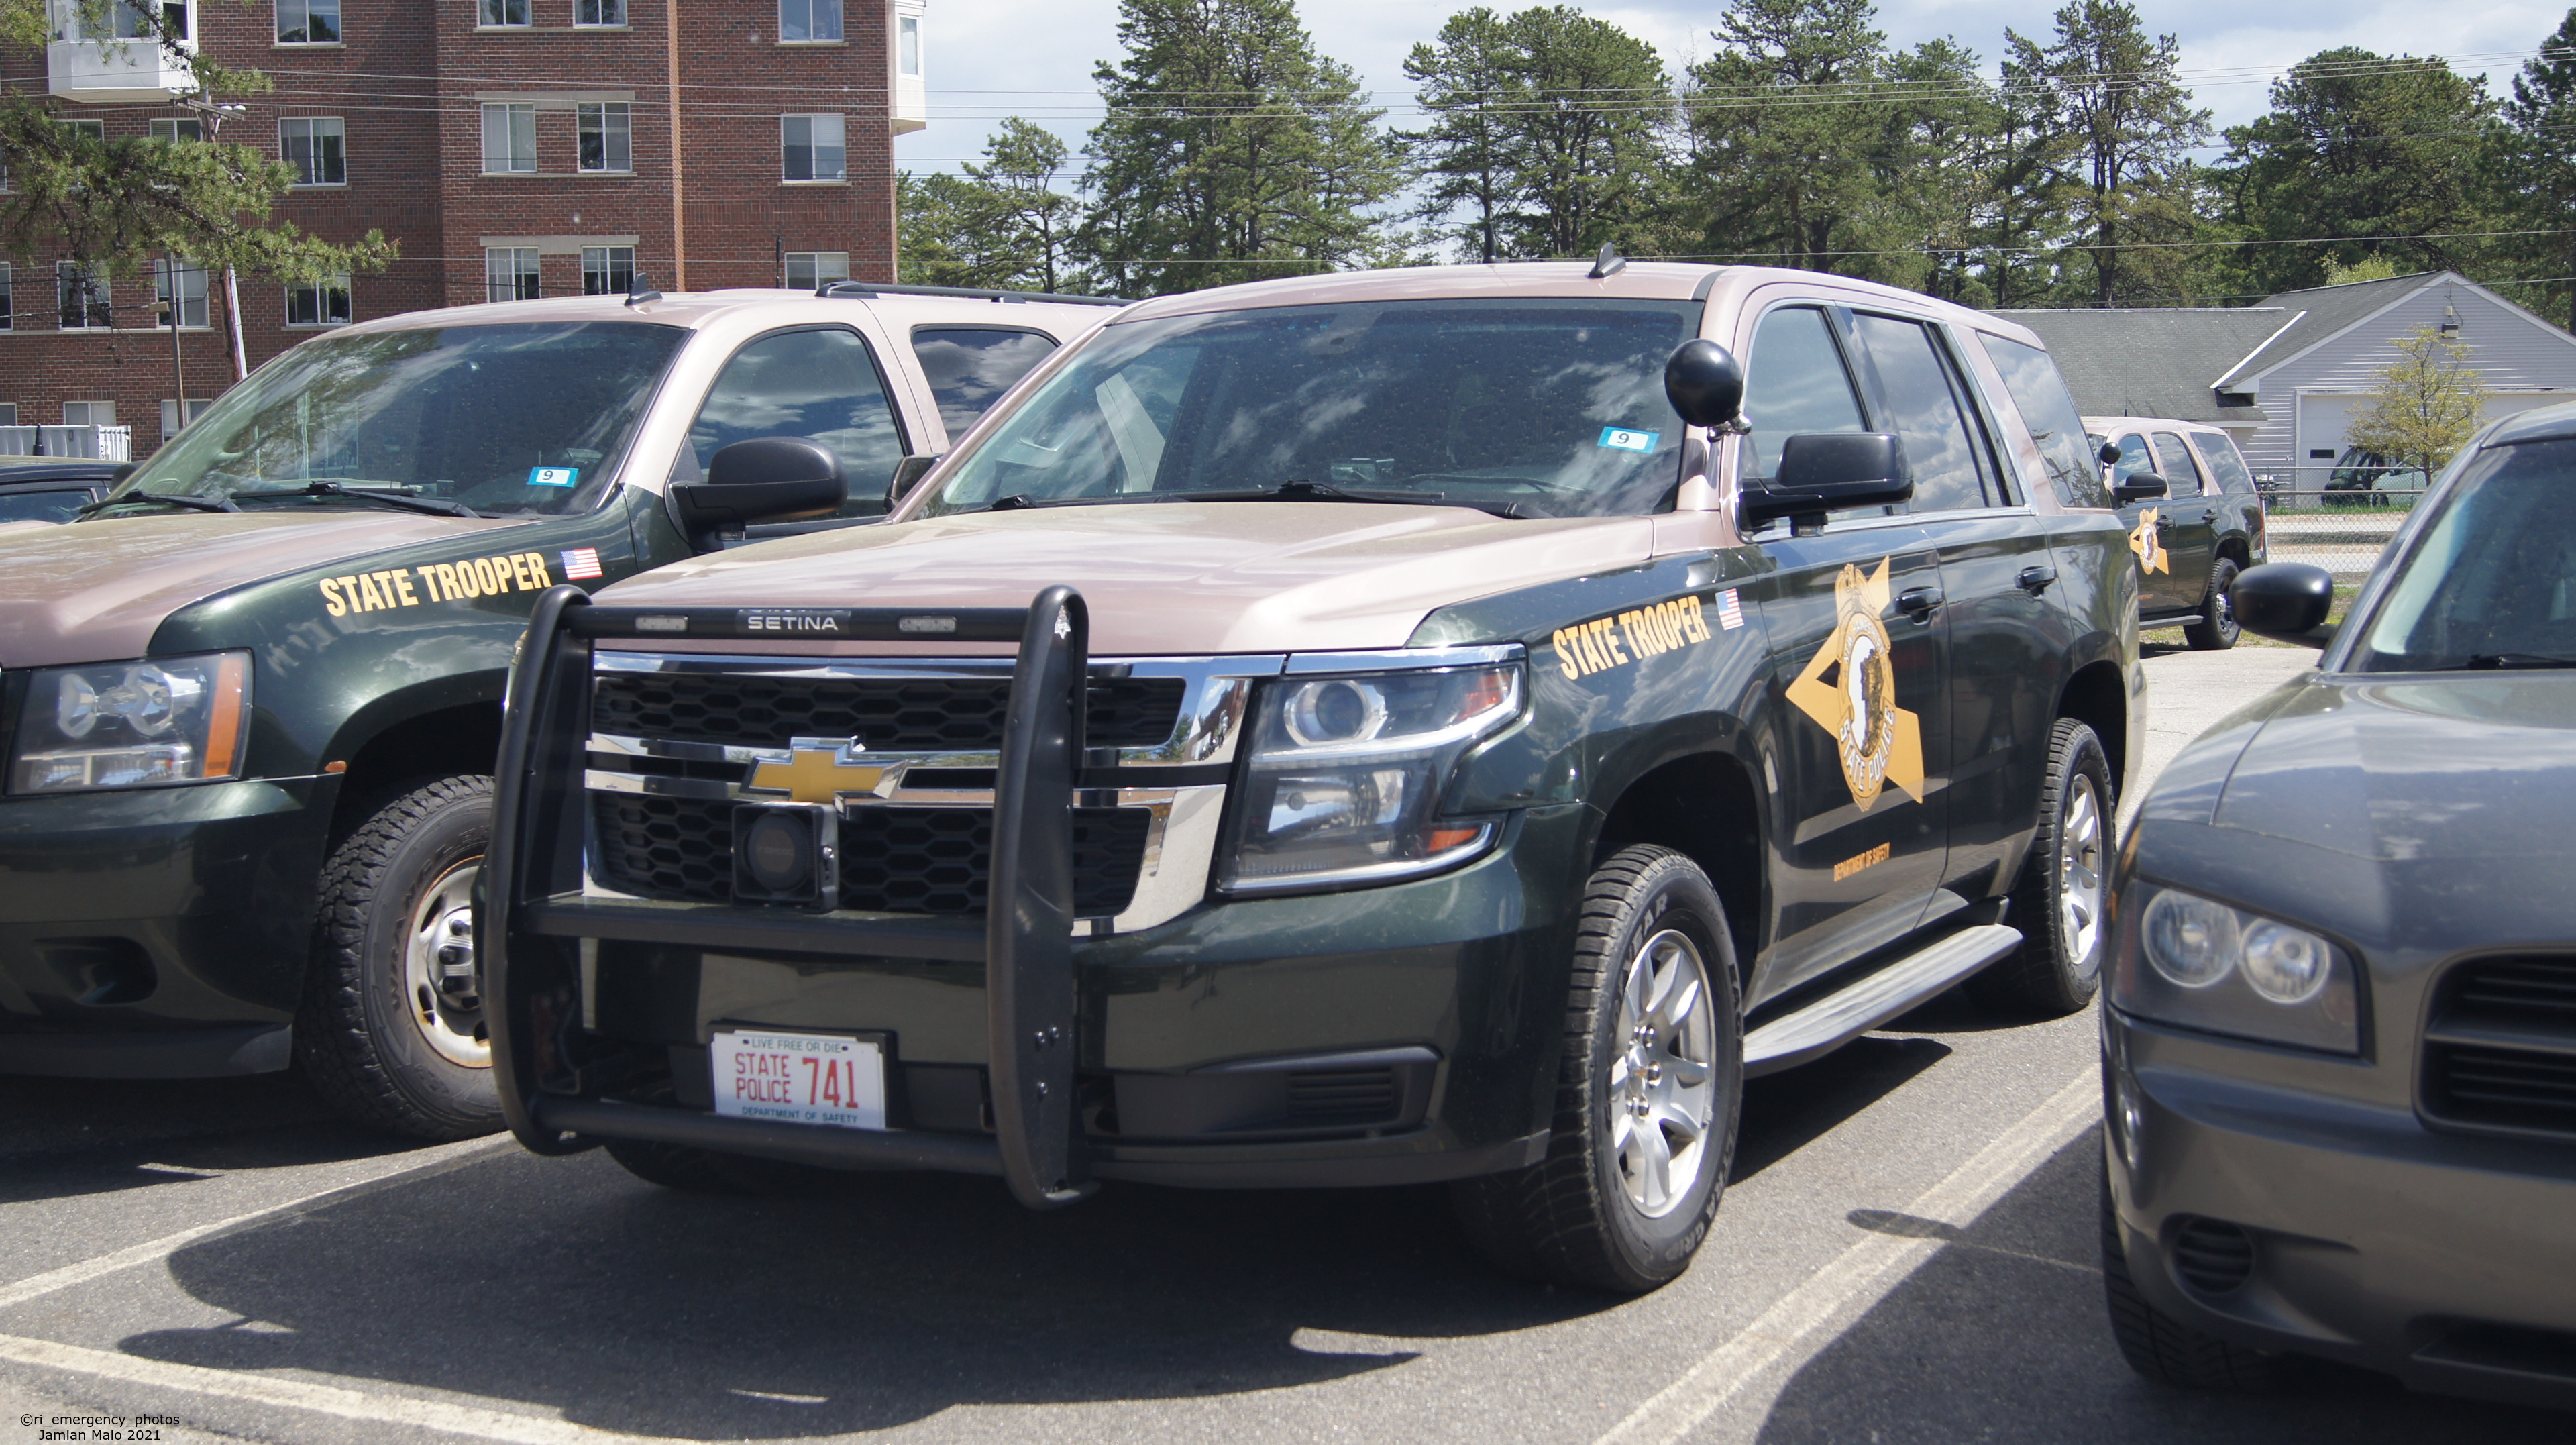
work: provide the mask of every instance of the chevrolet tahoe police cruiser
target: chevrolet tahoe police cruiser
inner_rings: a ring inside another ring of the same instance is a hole
[[[502,1101],[522,1142],[547,1154],[603,1143],[633,1173],[674,1187],[746,1188],[779,1162],[992,1173],[1033,1207],[1075,1201],[1104,1178],[1231,1188],[1451,1182],[1470,1234],[1499,1261],[1565,1283],[1640,1291],[1674,1277],[1704,1237],[1728,1171],[1743,1078],[1808,1061],[1962,980],[2023,1015],[2063,1015],[2094,994],[2113,803],[2142,739],[2135,566],[2071,397],[2039,341],[2020,326],[1898,290],[1805,272],[1620,263],[1383,271],[1224,288],[1141,303],[1044,365],[879,528],[772,542],[539,605],[511,690],[481,936]]]
[[[290,350],[230,392],[79,521],[0,534],[0,748],[0,1072],[109,1077],[193,1077],[304,1065],[324,1094],[359,1119],[418,1136],[455,1137],[498,1128],[470,945],[468,897],[488,829],[489,780],[507,664],[534,601],[552,585],[592,587],[723,543],[746,526],[816,527],[878,513],[905,459],[938,453],[1036,359],[1100,322],[1107,308],[1020,298],[884,294],[842,283],[831,297],[766,291],[560,298],[417,313],[349,326]]]

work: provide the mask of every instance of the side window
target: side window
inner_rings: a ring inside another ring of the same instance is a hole
[[[1823,311],[1809,306],[1774,310],[1759,323],[1753,343],[1743,413],[1751,429],[1742,444],[1744,483],[1754,486],[1773,475],[1782,440],[1791,435],[1833,432],[1859,433],[1867,430],[1854,386]]]
[[[734,442],[759,437],[784,436],[807,438],[828,446],[843,460],[851,499],[841,515],[867,515],[883,509],[883,490],[905,450],[904,438],[866,341],[853,332],[836,328],[781,333],[754,340],[735,354],[713,385],[689,433],[689,447],[674,470],[687,480],[702,478],[716,451]]]
[[[2199,495],[2203,489],[2199,471],[2188,448],[2180,436],[2169,433],[2158,433],[2152,438],[2160,465],[2158,469],[2170,482],[2173,497]]]
[[[1890,414],[1886,424],[1900,436],[1916,490],[1908,511],[1927,512],[1982,508],[1992,504],[1974,443],[1945,362],[1927,328],[1919,322],[1864,313],[1855,317],[1856,328],[1874,365]]]
[[[2158,472],[2158,466],[2143,437],[2137,434],[2125,434],[2118,439],[2120,459],[2112,465],[2112,484],[2116,486],[2126,482],[2136,474]]]
[[[88,490],[63,490],[0,494],[0,522],[42,521],[63,522],[72,520],[78,509],[93,498]]]
[[[912,333],[912,342],[951,442],[962,436],[994,401],[1056,348],[1056,340],[1042,333],[991,328],[948,328],[918,327]]]
[[[2051,483],[2062,503],[2068,506],[2110,508],[2113,504],[2096,458],[2089,454],[2082,419],[2060,372],[2044,350],[1980,331],[1979,342],[1996,367],[2047,466]]]
[[[2231,439],[2222,434],[2200,433],[2198,449],[2212,476],[2222,490],[2229,493],[2251,495],[2257,491],[2255,482]]]

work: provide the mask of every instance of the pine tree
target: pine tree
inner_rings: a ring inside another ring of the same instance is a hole
[[[2564,278],[2576,275],[2576,172],[2576,8],[2511,82],[2511,95],[2502,106],[2503,125],[2493,136],[2486,169],[2489,186],[2515,229],[2552,233],[2510,239],[2516,267],[2531,277]],[[2576,284],[2560,279],[2521,298],[2537,305],[2564,304],[2568,328],[2576,331]]]
[[[1317,53],[1290,0],[1122,0],[1118,33],[1126,58],[1094,70],[1108,113],[1089,136],[1085,187],[1096,199],[1074,247],[1102,282],[1122,295],[1144,295],[1324,270],[1369,259],[1382,221],[1372,213],[1400,190],[1404,180],[1394,145],[1350,70]]]
[[[1709,251],[1749,260],[1760,254],[1783,265],[1833,271],[1853,228],[1876,209],[1880,178],[1874,156],[1882,127],[1880,72],[1887,50],[1870,0],[1733,0],[1712,35],[1720,49],[1690,70],[1685,96],[1696,206]]]
[[[1480,5],[1449,17],[1434,43],[1416,43],[1404,64],[1405,75],[1417,85],[1416,102],[1432,121],[1425,130],[1403,134],[1423,168],[1426,185],[1419,215],[1484,263],[1502,259],[1502,216],[1516,189],[1513,119],[1528,102],[1528,86],[1498,14]]]

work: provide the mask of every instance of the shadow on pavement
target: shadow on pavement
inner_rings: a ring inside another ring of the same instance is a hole
[[[1821,1060],[1746,1083],[1742,1122],[1730,1183],[1741,1183],[1791,1155],[1949,1056],[1952,1048],[1933,1039],[1864,1036]]]
[[[210,1173],[363,1159],[424,1147],[417,1142],[376,1135],[340,1120],[296,1074],[176,1081],[60,1079],[0,1076],[0,1204],[73,1197],[181,1182]]]
[[[1062,1214],[1027,1213],[994,1181],[934,1175],[847,1176],[783,1198],[721,1199],[668,1193],[631,1180],[600,1154],[569,1162],[512,1156],[180,1251],[169,1272],[193,1298],[241,1318],[225,1328],[157,1330],[123,1339],[120,1348],[143,1357],[228,1370],[299,1369],[555,1406],[569,1419],[608,1430],[687,1438],[816,1435],[891,1427],[958,1405],[1197,1397],[1309,1384],[1387,1368],[1414,1358],[1403,1338],[1483,1335],[1553,1323],[1604,1309],[1616,1301],[1538,1289],[1503,1278],[1468,1253],[1437,1189],[1230,1194],[1120,1187]]]
[[[1761,1425],[1763,1445],[1872,1441],[1890,1445],[1970,1440],[2001,1442],[2264,1442],[2328,1439],[2342,1445],[2437,1445],[2441,1442],[2565,1441],[2576,1436],[2576,1416],[2410,1393],[2385,1376],[2318,1363],[2294,1387],[2270,1396],[2223,1396],[2168,1390],[2137,1377],[2118,1355],[2105,1315],[2094,1230],[2101,1140],[2096,1128],[2066,1147],[1963,1232],[1894,1214],[1853,1221],[1876,1231],[1952,1240],[1791,1379]]]

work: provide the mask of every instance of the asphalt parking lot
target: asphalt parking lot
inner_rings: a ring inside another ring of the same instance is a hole
[[[2143,1384],[2118,1361],[2101,1310],[2095,1239],[2098,1149],[2093,1017],[2006,1028],[1947,998],[1818,1064],[1754,1084],[1734,1183],[1700,1262],[1675,1286],[1633,1302],[1531,1289],[1489,1272],[1457,1240],[1438,1190],[1230,1195],[1122,1187],[1061,1215],[1027,1215],[992,1180],[850,1175],[777,1200],[670,1195],[634,1181],[599,1154],[539,1160],[500,1140],[420,1149],[386,1144],[332,1122],[292,1077],[164,1086],[0,1079],[0,1445],[40,1439],[40,1415],[163,1416],[158,1439],[587,1441],[878,1438],[945,1442],[1438,1440],[1603,1442],[2218,1441],[2479,1442],[2570,1439],[2576,1418],[2411,1395],[2377,1377],[2320,1367],[2286,1393],[2250,1400],[2176,1394]],[[2207,724],[2305,666],[2310,654],[2270,648],[2200,655],[2151,645],[2153,769]]]

